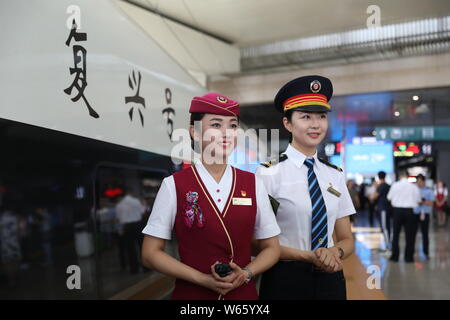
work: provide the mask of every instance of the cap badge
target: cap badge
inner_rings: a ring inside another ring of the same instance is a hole
[[[223,103],[227,103],[228,101],[225,97],[219,96],[217,96],[216,99],[218,102]]]
[[[321,83],[317,80],[315,80],[310,83],[310,90],[314,93],[316,93],[320,91],[321,89]]]

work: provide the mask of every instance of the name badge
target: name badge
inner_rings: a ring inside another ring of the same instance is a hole
[[[341,195],[341,193],[332,187],[331,183],[329,187],[327,190],[329,192],[337,197],[340,197]]]
[[[252,199],[250,198],[232,198],[232,204],[234,205],[238,205],[251,206],[252,204]]]

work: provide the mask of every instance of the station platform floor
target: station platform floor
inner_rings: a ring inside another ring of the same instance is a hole
[[[429,300],[450,299],[450,222],[444,227],[437,227],[433,218],[430,223],[430,256],[427,260],[422,251],[422,237],[420,232],[417,233],[415,251],[415,263],[406,263],[402,260],[405,246],[404,231],[400,238],[400,262],[391,262],[389,253],[380,251],[385,245],[381,231],[377,223],[371,227],[367,222],[366,212],[358,213],[353,229],[355,242],[355,252],[343,262],[347,286],[347,299],[352,300],[407,300],[414,299]],[[93,299],[100,298],[95,294],[97,274],[94,257],[79,260],[78,263],[83,271],[82,282],[82,290],[67,290],[66,283],[67,275],[65,271],[68,264],[73,264],[71,258],[64,255],[69,249],[65,248],[56,255],[60,258],[52,265],[43,266],[39,265],[18,271],[18,282],[12,287],[5,286],[4,274],[0,286],[0,299]],[[175,280],[152,271],[133,274],[121,269],[118,263],[118,248],[114,246],[102,254],[101,262],[101,298],[110,299],[169,299]],[[169,247],[171,253],[175,253],[176,249],[172,243]],[[375,279],[378,273],[380,277],[378,283]]]
[[[403,231],[400,237],[400,257],[399,262],[389,261],[390,253],[379,251],[386,246],[378,224],[370,227],[363,211],[358,217],[353,228],[355,239],[355,254],[363,268],[356,268],[351,265],[357,264],[354,259],[348,259],[344,265],[344,270],[347,280],[347,286],[350,286],[349,299],[358,299],[373,298],[382,293],[387,299],[398,300],[422,299],[427,300],[433,300],[450,299],[450,228],[448,223],[443,227],[436,226],[433,216],[430,222],[429,239],[430,237],[429,260],[423,255],[422,236],[419,230],[417,234],[415,246],[415,263],[407,263],[402,260],[405,246],[405,236]],[[380,290],[372,289],[361,290],[364,278],[361,273],[359,277],[359,283],[353,287],[356,291],[352,293],[352,279],[359,273],[366,271],[366,280],[370,275],[367,271],[371,271],[378,267],[381,275]]]

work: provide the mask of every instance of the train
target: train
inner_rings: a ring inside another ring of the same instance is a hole
[[[171,151],[178,142],[172,136],[177,129],[187,128],[189,121],[188,107],[192,97],[204,94],[207,90],[195,79],[112,0],[89,1],[77,0],[45,1],[1,1],[0,12],[2,47],[0,54],[0,139],[1,143],[0,174],[0,299],[125,299],[138,296],[143,289],[163,280],[170,289],[170,281],[142,267],[137,274],[130,272],[118,224],[114,216],[114,208],[121,196],[130,190],[141,199],[149,211],[162,179],[183,167],[183,159],[172,160]],[[167,292],[161,290],[153,299],[163,298]],[[176,255],[176,242],[168,248]]]

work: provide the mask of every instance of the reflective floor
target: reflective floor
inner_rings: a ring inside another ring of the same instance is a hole
[[[405,237],[403,232],[400,238],[400,258],[398,263],[389,261],[390,254],[379,250],[385,248],[385,243],[380,229],[377,223],[370,228],[364,213],[358,215],[353,229],[355,238],[355,255],[344,262],[347,282],[349,299],[382,299],[386,298],[395,300],[404,299],[450,299],[450,223],[445,227],[437,227],[433,218],[430,224],[430,259],[426,259],[422,252],[422,237],[419,231],[416,238],[416,246],[415,263],[404,263],[403,258],[403,253],[405,246]],[[95,257],[74,259],[70,252],[75,252],[75,248],[65,247],[58,247],[54,249],[55,260],[53,264],[41,264],[34,262],[28,266],[23,265],[17,266],[15,283],[8,283],[7,270],[0,269],[0,298],[7,299],[94,299],[99,297],[96,293],[96,285],[101,287],[100,298],[110,298],[125,288],[141,284],[154,289],[150,278],[154,276],[153,271],[130,274],[128,270],[121,269],[119,262],[117,245],[104,249],[99,257],[101,269],[96,272],[95,267]],[[81,290],[68,290],[66,283],[68,275],[66,271],[67,266],[72,264],[79,265],[82,271],[81,284]],[[367,283],[368,271],[375,269],[381,274],[380,290],[368,290]],[[174,255],[177,250],[175,242],[171,240],[168,244],[168,253]],[[146,296],[137,297],[141,299],[152,296],[145,290]],[[161,288],[172,285],[160,283]]]
[[[400,257],[399,262],[393,262],[389,261],[389,252],[380,252],[379,248],[385,248],[385,245],[381,230],[376,223],[373,227],[369,227],[363,215],[361,215],[356,222],[354,227],[355,237],[356,253],[363,265],[367,268],[374,265],[379,267],[381,274],[381,289],[388,299],[428,299],[432,300],[437,299],[450,299],[450,228],[448,224],[444,227],[437,227],[433,218],[430,224],[430,256],[428,261],[422,251],[422,236],[419,230],[418,234],[417,232],[415,250],[415,263],[405,263],[403,260],[403,253],[405,246],[405,237],[403,231],[400,238]]]

